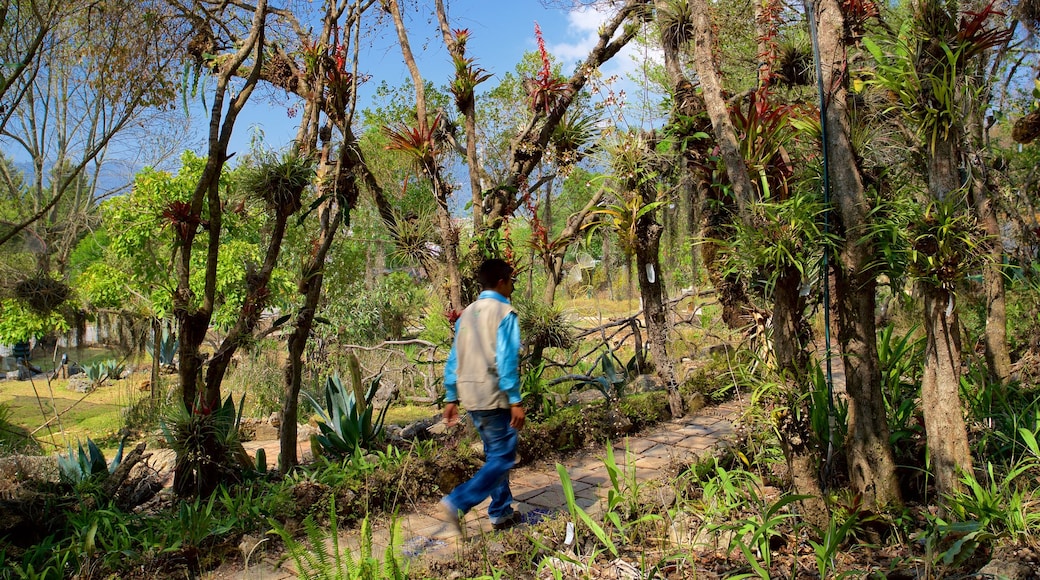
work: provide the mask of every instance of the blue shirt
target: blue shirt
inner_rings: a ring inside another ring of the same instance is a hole
[[[499,376],[499,388],[506,393],[510,404],[519,404],[521,399],[520,379],[518,369],[520,345],[520,334],[517,314],[513,312],[504,318],[498,327],[496,349],[496,365]],[[456,402],[458,398],[456,387],[457,381],[457,362],[456,345],[454,341],[445,367],[445,375],[444,379],[446,392],[445,402]],[[506,304],[510,304],[510,300],[493,290],[483,290],[477,299],[490,298]],[[455,330],[457,335],[459,321],[457,321]]]

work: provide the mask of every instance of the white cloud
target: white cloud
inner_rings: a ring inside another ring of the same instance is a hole
[[[547,50],[563,63],[563,71],[566,76],[581,62],[585,59],[599,40],[599,28],[616,14],[616,10],[605,8],[598,9],[592,6],[580,6],[568,12],[566,40],[561,41],[551,38],[546,38]],[[634,42],[629,42],[622,50],[601,67],[604,80],[616,76],[616,81],[613,85],[613,91],[618,92],[623,91],[628,94],[627,101],[632,104],[635,93],[642,89],[629,78],[642,76],[643,62],[663,63],[663,56],[659,48],[643,46]]]

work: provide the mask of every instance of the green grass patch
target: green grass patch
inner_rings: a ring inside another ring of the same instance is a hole
[[[386,424],[400,425],[404,426],[409,425],[421,420],[440,415],[440,411],[435,405],[429,404],[420,405],[416,404],[392,404],[387,413],[385,421]]]

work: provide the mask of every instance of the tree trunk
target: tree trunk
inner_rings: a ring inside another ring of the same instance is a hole
[[[959,397],[959,388],[961,372],[961,355],[959,335],[959,324],[954,294],[943,289],[925,288],[924,296],[926,340],[925,361],[921,393],[931,466],[939,493],[947,494],[961,488],[959,479],[962,474],[972,472],[972,459]]]
[[[685,413],[683,401],[679,392],[672,362],[667,352],[668,329],[659,259],[659,242],[664,229],[653,220],[653,212],[649,212],[637,222],[637,240],[635,249],[636,267],[647,327],[647,341],[656,369],[657,375],[668,389],[670,410],[673,418],[682,417]]]
[[[224,339],[209,363],[206,374],[206,400],[212,405],[220,404],[220,387],[232,358],[239,348],[251,338],[266,306],[269,295],[268,285],[277,262],[290,213],[278,209],[274,226],[269,239],[265,260],[259,271],[247,276],[246,298],[235,324]]]
[[[741,220],[748,215],[748,207],[752,201],[754,190],[745,161],[739,147],[739,139],[731,118],[728,104],[725,98],[722,83],[714,58],[715,41],[709,8],[706,0],[689,0],[694,22],[694,61],[702,89],[702,95],[728,176]]]
[[[924,302],[924,321],[927,337],[922,385],[922,404],[928,447],[938,490],[945,494],[960,488],[959,475],[972,472],[972,462],[959,394],[961,371],[961,346],[959,332],[959,317],[954,294],[944,288],[928,285],[923,288]],[[956,140],[961,131],[955,123],[945,138],[936,138],[930,145],[930,153],[927,160],[929,193],[933,199],[941,201],[960,187],[960,149]]]
[[[184,405],[190,411],[194,410],[201,378],[203,360],[199,351],[208,330],[216,297],[216,281],[219,252],[222,205],[219,193],[219,177],[228,158],[227,149],[237,117],[250,97],[260,77],[263,61],[263,51],[267,0],[259,0],[254,9],[249,35],[223,63],[217,72],[216,86],[210,111],[207,160],[192,196],[189,217],[177,223],[179,239],[175,259],[177,286],[173,296],[173,311],[180,327],[180,357],[179,374]],[[200,305],[196,305],[190,282],[193,244],[200,223],[204,204],[208,204],[209,218],[204,290]],[[249,76],[231,92],[232,79],[251,54],[254,58]],[[205,405],[219,405],[219,383],[214,391],[207,388]],[[224,102],[231,95],[230,102]]]
[[[152,367],[150,377],[150,398],[153,403],[156,397],[160,375],[162,335],[161,322],[157,317],[152,319],[153,342]]]
[[[347,142],[340,146],[337,163],[331,168],[335,176],[332,194],[322,207],[320,217],[321,229],[316,243],[317,249],[303,269],[298,289],[303,296],[304,303],[296,316],[293,331],[287,342],[288,362],[285,372],[281,422],[279,433],[279,471],[284,475],[297,465],[298,411],[299,395],[302,385],[303,355],[312,330],[322,293],[326,258],[343,221],[349,225],[350,213],[357,202],[359,191],[354,170],[357,158],[351,153],[359,149],[356,142]],[[319,168],[317,183],[329,183],[325,176],[329,169],[328,161],[330,145],[325,143],[322,154],[323,166]],[[344,130],[344,137],[350,134]]]
[[[868,235],[870,209],[852,142],[847,102],[847,54],[844,42],[844,20],[838,0],[820,0],[815,7],[817,19],[823,86],[831,88],[824,99],[827,104],[822,114],[824,124],[830,183],[826,184],[837,207],[838,229],[844,240],[834,270],[835,305],[837,310],[838,336],[846,378],[846,393],[848,397],[848,438],[846,445],[850,483],[855,491],[863,495],[867,505],[878,506],[902,502],[886,418],[876,340],[875,312],[876,308],[876,276],[871,266],[875,259],[875,249]]]
[[[1010,350],[1008,345],[1004,264],[1004,247],[1002,234],[991,194],[994,188],[986,163],[987,149],[981,110],[977,110],[967,117],[968,129],[974,151],[968,156],[972,172],[971,194],[974,210],[988,238],[985,245],[988,255],[983,267],[983,281],[986,303],[986,317],[984,334],[985,358],[991,379],[1005,385],[1010,377]]]
[[[806,521],[819,530],[826,530],[830,519],[830,513],[821,488],[819,475],[822,452],[817,443],[817,439],[809,428],[807,421],[797,418],[808,416],[808,405],[804,401],[799,403],[802,407],[797,414],[792,409],[778,421],[777,429],[788,468],[792,486],[795,494],[810,496],[798,502],[800,514]],[[791,385],[787,388],[797,389],[797,385]]]
[[[774,306],[772,318],[773,348],[776,357],[778,370],[786,373],[788,377],[800,382],[800,378],[805,376],[808,362],[808,354],[805,347],[808,341],[807,325],[803,317],[805,299],[800,295],[801,275],[795,267],[789,265],[777,279],[774,289]]]

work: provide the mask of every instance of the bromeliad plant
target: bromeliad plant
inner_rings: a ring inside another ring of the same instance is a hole
[[[347,359],[351,380],[351,389],[345,388],[338,376],[328,377],[325,387],[326,404],[324,408],[311,397],[307,395],[320,418],[318,425],[321,434],[312,435],[312,446],[316,455],[326,455],[340,459],[352,457],[357,449],[370,449],[381,439],[386,413],[395,397],[396,391],[386,402],[374,420],[372,403],[380,385],[379,375],[370,381],[367,392],[363,385],[359,361],[352,352]]]
[[[174,490],[180,497],[207,497],[217,490],[220,484],[239,480],[242,472],[253,468],[253,463],[243,448],[238,432],[245,395],[240,399],[237,412],[231,394],[219,407],[211,408],[205,406],[201,393],[191,412],[182,404],[176,406],[170,416],[161,421],[161,427],[168,445],[177,453],[174,471]]]

